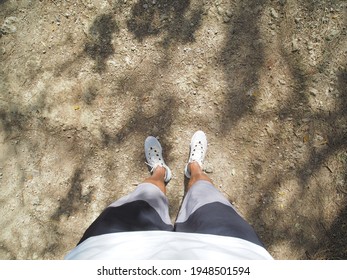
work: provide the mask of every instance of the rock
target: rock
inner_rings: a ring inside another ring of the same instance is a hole
[[[315,96],[318,94],[318,90],[314,88],[310,88],[309,91],[310,95]]]
[[[275,126],[273,122],[271,120],[268,124],[267,122],[266,129],[265,127],[267,134],[268,132],[269,136],[274,136],[276,133]]]
[[[229,18],[231,17],[225,16],[223,18],[223,22],[225,23],[229,23],[231,19]]]
[[[16,17],[9,17],[5,19],[3,24],[0,28],[0,34],[5,34],[3,35],[14,33],[17,31],[15,24],[18,21]]]
[[[310,41],[308,42],[307,43],[307,48],[309,51],[313,50],[313,46],[314,47],[312,42]]]
[[[232,11],[231,10],[227,10],[225,13],[226,16],[230,18],[231,16],[232,18]]]
[[[217,8],[217,13],[220,15],[222,15],[224,12],[223,8],[219,6]]]
[[[270,14],[273,18],[277,19],[279,16],[279,14],[277,12],[274,8],[270,8]]]
[[[206,174],[207,173],[210,174],[208,173],[213,173],[213,169],[209,166],[207,166],[207,168],[206,166],[204,170]]]
[[[299,51],[298,39],[293,39],[291,43],[292,45],[292,52],[296,52]]]
[[[340,31],[338,30],[333,30],[324,38],[328,41],[332,41],[335,37],[339,35]]]

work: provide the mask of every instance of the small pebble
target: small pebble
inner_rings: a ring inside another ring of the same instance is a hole
[[[312,96],[316,96],[318,94],[318,90],[314,88],[310,88],[309,91],[309,92]]]
[[[313,43],[312,42],[308,42],[307,45],[307,49],[310,50],[308,51],[313,50]]]
[[[293,39],[292,42],[292,52],[300,51],[299,50],[298,40],[297,39]]]
[[[230,17],[228,18],[232,17],[232,11],[231,10],[227,10],[225,13],[227,17]]]
[[[231,19],[229,18],[231,17],[226,16],[224,17],[223,18],[223,22],[225,23],[229,23]]]
[[[218,5],[217,11],[219,15],[222,15],[224,12],[223,8],[219,6]]]
[[[213,173],[213,169],[212,168],[208,166],[209,167],[206,167],[204,171],[207,173]]]
[[[280,16],[279,15],[275,9],[273,8],[271,8],[270,11],[271,16],[276,19]]]

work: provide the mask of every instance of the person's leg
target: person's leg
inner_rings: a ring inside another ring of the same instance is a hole
[[[162,159],[162,152],[160,144],[152,139],[150,139],[149,146],[146,138],[145,150],[147,163],[151,168],[151,176],[145,179],[132,193],[119,199],[107,207],[93,223],[87,229],[78,244],[79,244],[90,237],[110,233],[134,231],[163,230],[172,232],[173,228],[169,215],[168,206],[168,201],[165,195],[166,191],[166,183],[171,179],[171,172]],[[161,158],[161,161],[158,161],[154,158],[150,156],[148,150],[155,150],[155,157]]]
[[[180,232],[186,232],[227,236],[240,238],[254,243],[258,245],[263,246],[254,230],[237,212],[231,204],[214,186],[211,179],[204,173],[201,166],[204,157],[200,157],[199,161],[189,160],[184,173],[189,175],[188,190],[183,202],[177,219],[175,225],[175,231]],[[191,147],[195,147],[197,142],[192,139]],[[206,153],[207,141],[205,146],[200,148]],[[202,143],[205,141],[198,140]]]
[[[166,193],[166,185],[164,180],[166,171],[164,167],[162,167],[158,166],[153,172],[152,175],[144,180],[144,183],[151,183],[158,187],[165,195]]]
[[[191,176],[188,183],[187,189],[189,192],[189,190],[197,181],[202,180],[210,182],[212,185],[212,180],[205,174],[200,166],[197,162],[192,162],[188,164],[188,171],[190,172]]]

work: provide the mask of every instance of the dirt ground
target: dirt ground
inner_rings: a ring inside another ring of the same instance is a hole
[[[216,185],[251,223],[275,259],[347,259],[347,20],[347,2],[343,0],[222,0],[218,1],[196,0],[80,0],[76,1],[40,0],[0,0],[0,227],[0,259],[61,259],[76,244],[87,227],[108,204],[133,190],[148,174],[143,151],[144,140],[149,135],[158,136],[163,146],[165,158],[174,175],[168,187],[171,217],[174,221],[184,193],[184,167],[188,156],[190,137],[199,128],[207,134],[209,145],[204,168]]]

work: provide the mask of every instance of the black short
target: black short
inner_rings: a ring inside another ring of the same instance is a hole
[[[90,226],[85,232],[78,244],[90,237],[110,233],[137,231],[145,231],[158,230],[182,232],[209,234],[234,237],[243,239],[264,247],[254,230],[237,212],[230,203],[211,183],[202,180],[195,183],[186,195],[184,199],[178,216],[174,225],[171,224],[168,208],[168,201],[164,194],[154,184],[144,183],[139,185],[135,191],[124,197],[118,200],[105,209],[101,214]]]

